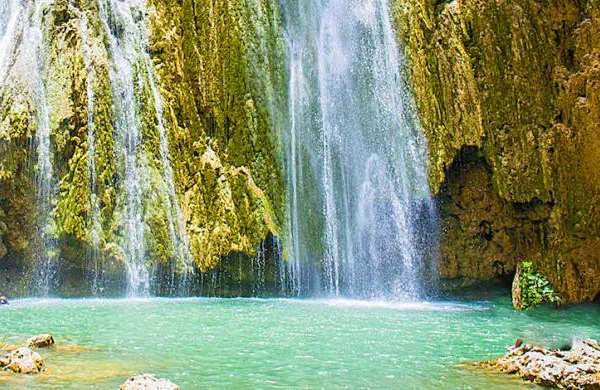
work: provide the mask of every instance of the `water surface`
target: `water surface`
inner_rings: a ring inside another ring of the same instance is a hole
[[[411,304],[341,300],[229,299],[192,298],[186,299],[102,300],[17,300],[0,309],[0,336],[5,344],[17,344],[35,334],[51,332],[63,349],[40,350],[48,366],[47,372],[37,376],[20,376],[0,371],[0,388],[21,389],[115,389],[134,373],[149,372],[169,379],[186,389],[211,388],[388,388],[496,389],[533,388],[516,380],[471,369],[466,363],[496,357],[504,353],[504,346],[513,343],[516,337],[523,337],[528,341],[560,346],[574,336],[600,338],[600,307],[584,306],[562,309],[543,309],[525,313],[513,311],[507,298],[473,302],[415,303]]]

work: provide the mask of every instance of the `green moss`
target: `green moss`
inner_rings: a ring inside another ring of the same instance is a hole
[[[256,247],[271,233],[280,234],[284,222],[285,196],[277,144],[282,121],[278,116],[285,103],[284,49],[278,7],[273,0],[233,1],[151,0],[149,4],[150,50],[163,103],[164,121],[175,182],[175,189],[195,265],[205,271],[216,267],[222,257],[232,252],[256,253]],[[43,12],[45,89],[50,117],[51,148],[56,200],[52,205],[52,216],[56,223],[52,234],[56,237],[65,267],[80,271],[87,266],[87,254],[94,252],[94,260],[109,272],[122,270],[124,261],[126,193],[119,135],[115,127],[117,102],[110,80],[110,43],[99,13],[98,2],[89,0],[56,0]],[[30,100],[26,85],[16,76],[0,98],[0,202],[8,214],[1,220],[10,228],[3,234],[9,253],[26,249],[35,229],[35,189],[32,182],[35,158],[30,147],[36,131],[36,107]],[[137,156],[143,189],[143,215],[148,261],[160,267],[173,261],[177,251],[173,246],[173,229],[180,230],[170,225],[169,202],[173,203],[171,190],[166,183],[157,114],[144,52],[140,53],[133,73],[140,144]],[[93,90],[92,124],[88,117],[88,82]],[[93,125],[96,150],[91,150],[88,134]],[[95,168],[95,190],[93,194],[90,168],[93,157]],[[81,28],[83,17],[87,21],[88,35],[85,43]],[[87,68],[83,50],[88,50],[91,66]],[[99,235],[99,243],[92,242],[92,228]]]
[[[427,0],[393,0],[392,7],[396,26],[408,63],[411,84],[429,143],[430,187],[437,193],[459,151],[466,146],[477,146],[491,172],[494,191],[502,202],[517,204],[543,202],[552,206],[552,217],[540,227],[545,233],[538,244],[542,250],[535,254],[547,259],[539,266],[566,298],[573,301],[592,300],[600,291],[596,280],[600,272],[598,202],[600,195],[600,146],[597,135],[600,129],[598,67],[600,63],[600,1],[553,0],[542,3],[532,0],[491,1],[467,0],[440,3]],[[582,267],[590,271],[579,275],[575,270]]]
[[[2,209],[2,222],[7,226],[8,230],[0,234],[0,239],[8,252],[4,255],[10,258],[28,257],[35,218],[34,181],[30,171],[32,167],[29,155],[32,135],[35,131],[35,122],[31,114],[33,105],[26,93],[27,86],[16,77],[8,76],[9,84],[5,85],[0,96],[0,126],[0,209]]]
[[[172,159],[184,217],[191,242],[191,250],[197,267],[208,271],[217,265],[221,256],[237,251],[254,254],[256,246],[266,238],[269,232],[280,233],[283,222],[285,194],[277,148],[278,120],[275,108],[284,103],[284,98],[274,92],[283,89],[283,48],[278,10],[272,1],[254,1],[249,3],[238,1],[183,1],[153,0],[151,13],[152,25],[151,48],[159,77],[168,125]]]

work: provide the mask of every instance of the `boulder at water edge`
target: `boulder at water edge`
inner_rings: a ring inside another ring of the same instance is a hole
[[[6,367],[9,363],[10,365],[10,360],[7,355],[4,357],[0,356],[0,368]]]
[[[30,350],[28,347],[22,347],[13,351],[9,354],[7,359],[0,360],[0,365],[4,366],[5,368],[17,373],[34,374],[43,371],[45,364],[43,360],[39,354]]]
[[[142,375],[137,375],[130,378],[122,385],[120,386],[119,390],[180,390],[179,386],[165,379],[157,379],[154,375],[148,374],[140,374]]]
[[[33,347],[42,348],[51,346],[55,344],[55,341],[52,335],[48,334],[42,334],[29,338],[26,343],[28,347]]]
[[[526,344],[509,348],[508,353],[499,359],[483,363],[479,366],[495,369],[510,374],[517,374],[522,378],[546,386],[564,389],[600,389],[600,346],[594,339],[577,340],[569,350],[551,350]]]

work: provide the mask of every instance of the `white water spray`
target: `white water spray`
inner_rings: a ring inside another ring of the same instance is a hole
[[[289,57],[289,134],[285,140],[289,201],[288,210],[291,261],[288,268],[294,271],[295,292],[380,299],[417,299],[422,297],[422,275],[433,252],[421,244],[420,236],[427,235],[433,248],[437,237],[434,208],[429,195],[426,166],[426,143],[413,112],[411,98],[401,71],[403,64],[390,21],[389,6],[386,0],[317,0],[309,2],[283,1]]]

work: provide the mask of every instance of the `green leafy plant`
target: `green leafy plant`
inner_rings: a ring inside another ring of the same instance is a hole
[[[525,261],[520,265],[521,271],[518,282],[520,289],[520,304],[518,309],[530,309],[544,303],[559,304],[561,303],[561,298],[555,291],[553,287],[547,279],[537,271],[531,261]]]

